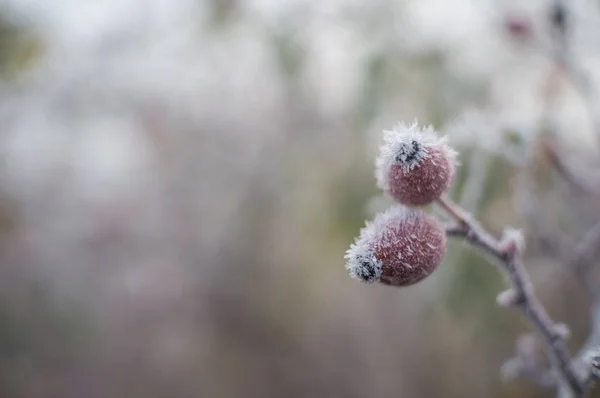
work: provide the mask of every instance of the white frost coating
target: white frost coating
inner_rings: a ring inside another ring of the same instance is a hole
[[[369,250],[367,245],[359,243],[359,238],[356,243],[351,245],[350,249],[346,251],[345,259],[347,260],[345,267],[351,277],[367,283],[372,283],[377,281],[380,279],[382,272],[382,265],[381,261],[377,259],[371,250]]]
[[[455,162],[456,156],[456,152],[449,147],[447,143],[447,136],[439,137],[436,134],[432,126],[419,126],[416,120],[410,125],[403,122],[397,123],[392,130],[384,130],[383,135],[384,142],[380,149],[380,153],[376,160],[376,176],[378,186],[386,192],[389,188],[389,183],[386,177],[387,172],[392,165],[402,165],[406,174],[419,165],[420,161],[429,157],[429,148],[438,148],[445,152],[451,162]]]
[[[506,228],[503,233],[503,236],[500,243],[501,247],[506,248],[511,247],[509,246],[514,246],[514,250],[522,253],[525,249],[525,239],[524,235],[522,231],[518,229]]]
[[[373,251],[375,243],[386,246],[394,243],[382,238],[385,232],[391,225],[395,226],[418,217],[421,212],[399,205],[390,208],[384,212],[377,215],[373,221],[369,222],[367,220],[365,227],[361,229],[359,236],[346,252],[345,256],[346,262],[345,267],[348,271],[351,277],[355,278],[367,283],[378,282],[382,274],[382,262],[375,255]]]

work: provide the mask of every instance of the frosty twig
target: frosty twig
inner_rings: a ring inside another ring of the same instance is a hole
[[[574,397],[583,397],[584,387],[572,367],[572,361],[562,335],[558,330],[556,323],[551,319],[536,297],[529,277],[522,264],[517,242],[499,241],[486,231],[464,211],[444,196],[437,200],[438,205],[457,223],[447,228],[447,235],[461,239],[493,259],[505,273],[509,279],[514,293],[511,305],[520,309],[542,338],[547,348],[552,365],[562,379],[568,386]]]

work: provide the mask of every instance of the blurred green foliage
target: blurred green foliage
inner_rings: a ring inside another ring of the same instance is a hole
[[[21,73],[35,65],[42,55],[43,49],[42,39],[26,26],[20,25],[0,15],[0,78],[11,79],[16,77]]]

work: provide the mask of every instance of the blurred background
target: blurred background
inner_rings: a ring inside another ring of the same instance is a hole
[[[567,24],[553,11],[556,1],[455,0],[0,0],[0,396],[9,398],[382,397],[550,397],[555,391],[528,379],[506,380],[505,361],[515,355],[515,342],[531,329],[517,312],[497,307],[495,298],[505,285],[501,274],[485,260],[453,242],[440,269],[424,282],[405,289],[360,284],[346,275],[343,254],[366,221],[389,204],[375,186],[373,162],[383,131],[401,120],[431,124],[450,137],[462,161],[451,195],[498,235],[506,225],[523,228],[528,240],[526,263],[540,297],[554,319],[571,326],[570,348],[574,354],[589,335],[589,297],[549,242],[567,235],[576,243],[600,216],[599,196],[581,194],[550,166],[540,143],[550,135],[571,168],[596,186],[599,105],[600,5],[597,1],[568,0]]]

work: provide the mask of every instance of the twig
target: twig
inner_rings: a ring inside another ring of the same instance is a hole
[[[596,198],[600,197],[600,192],[595,188],[586,180],[572,171],[559,154],[556,145],[546,140],[542,142],[542,150],[552,165],[565,181],[575,190]]]
[[[549,17],[551,25],[551,33],[553,37],[554,51],[553,55],[555,62],[559,67],[566,68],[570,59],[570,44],[569,40],[570,20],[569,10],[568,10],[564,0],[554,0],[554,1],[550,9],[550,13]]]
[[[592,351],[597,350],[600,340],[600,289],[594,281],[590,280],[589,274],[589,267],[600,251],[600,222],[597,222],[586,234],[575,249],[572,257],[568,263],[571,267],[575,267],[579,277],[584,285],[588,290],[592,298],[592,302],[590,310],[590,316],[591,322],[589,335],[577,354],[577,366],[580,366],[584,376],[584,389],[590,388],[597,376],[592,370],[593,364],[589,362],[587,357]]]
[[[590,309],[591,321],[590,332],[588,337],[577,355],[577,359],[580,365],[584,366],[585,381],[584,379],[585,386],[589,388],[593,384],[595,377],[594,373],[592,371],[592,364],[586,362],[586,358],[589,354],[591,350],[597,349],[600,342],[600,300],[595,299]]]
[[[592,363],[587,356],[594,351],[598,351],[598,344],[600,340],[600,288],[590,279],[589,270],[591,264],[600,249],[600,222],[597,222],[586,234],[580,244],[576,247],[572,258],[567,263],[575,272],[592,297],[590,313],[591,319],[590,331],[587,340],[579,351],[573,366],[581,366],[580,370],[584,371],[582,384],[584,392],[589,389],[598,373],[593,371],[595,367],[597,371],[597,357]],[[554,0],[553,15],[561,14],[562,18],[551,18],[557,34],[555,43],[559,49],[555,58],[557,66],[562,65],[576,88],[580,90],[585,105],[592,123],[596,140],[600,139],[600,121],[593,110],[593,100],[588,77],[570,58],[567,30],[570,26],[568,19],[567,10],[564,0]],[[554,147],[546,146],[547,151],[554,166],[570,185],[595,198],[600,197],[600,193],[584,180],[571,171],[564,163]],[[566,396],[566,392],[562,388],[558,397]]]
[[[594,109],[594,100],[591,80],[588,74],[574,59],[571,42],[571,32],[573,28],[571,11],[568,3],[564,0],[554,0],[551,6],[549,18],[550,24],[550,32],[553,39],[553,43],[554,47],[552,56],[555,66],[555,72],[562,74],[572,83],[573,87],[579,91],[594,131],[597,144],[600,137],[600,121],[596,116]]]
[[[543,368],[539,357],[538,340],[534,334],[528,333],[518,337],[516,344],[515,356],[504,363],[501,370],[503,377],[507,379],[526,378],[531,380],[538,385],[546,388],[551,387],[556,387],[557,381],[554,372]]]
[[[514,303],[515,307],[519,308],[534,327],[537,332],[542,338],[547,348],[552,366],[566,384],[574,397],[578,398],[583,397],[584,387],[572,367],[571,358],[562,336],[559,332],[556,325],[536,298],[530,279],[521,262],[519,250],[509,245],[504,245],[490,234],[465,212],[447,198],[443,197],[437,200],[438,205],[452,218],[456,221],[456,225],[447,229],[447,235],[462,239],[475,248],[479,249],[495,260],[500,267],[507,275],[510,281],[516,297]]]
[[[600,250],[600,222],[597,222],[585,235],[575,249],[572,257],[568,263],[569,267],[575,271],[582,283],[587,289],[592,299],[596,301],[600,300],[600,287],[590,279],[589,270],[591,264],[596,258]]]
[[[592,279],[589,271],[600,251],[600,222],[597,222],[583,237],[578,245],[577,245],[570,239],[558,232],[552,231],[548,228],[544,229],[538,226],[534,226],[537,231],[537,239],[546,253],[554,258],[559,259],[561,263],[565,265],[568,270],[572,271],[578,282],[585,287],[589,295],[592,300],[600,298],[600,287],[597,280]]]

